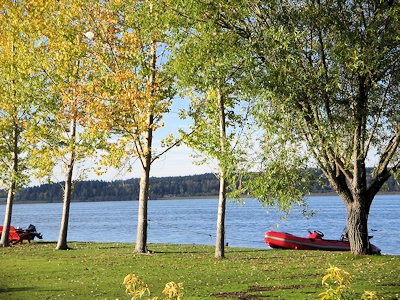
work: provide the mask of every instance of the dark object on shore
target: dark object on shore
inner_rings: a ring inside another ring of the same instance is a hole
[[[265,234],[265,242],[272,248],[290,249],[303,250],[313,250],[336,251],[350,251],[350,244],[348,240],[331,240],[323,239],[323,233],[319,231],[310,232],[310,233],[306,238],[300,237],[287,233],[278,232],[274,231],[270,231]],[[380,254],[381,250],[373,244],[370,244],[372,254]]]
[[[36,228],[34,225],[30,224],[26,229],[23,229],[19,227],[15,228],[12,226],[10,226],[9,239],[9,241],[15,244],[19,242],[22,244],[24,240],[28,240],[29,244],[32,239],[33,241],[35,237],[42,239],[42,234],[37,232]],[[1,235],[3,230],[3,226],[0,226],[0,237]]]

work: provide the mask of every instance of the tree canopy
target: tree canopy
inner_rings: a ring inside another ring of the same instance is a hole
[[[26,6],[14,1],[5,1],[0,4],[0,24],[2,31],[0,38],[0,187],[6,188],[8,192],[6,211],[4,222],[4,232],[0,244],[8,247],[8,234],[11,221],[14,196],[18,189],[27,184],[34,170],[35,150],[36,143],[31,139],[32,133],[36,131],[38,116],[41,110],[41,102],[44,98],[42,93],[45,88],[36,68],[35,52],[35,43],[38,38],[37,30],[32,30]]]
[[[182,114],[193,118],[195,131],[185,135],[188,143],[219,162],[220,178],[231,177],[239,191],[256,197],[265,204],[278,205],[285,210],[295,203],[300,203],[312,184],[309,173],[310,166],[319,168],[347,207],[349,236],[354,254],[368,253],[368,215],[374,197],[390,176],[398,176],[400,160],[399,44],[400,8],[398,1],[361,0],[304,0],[298,1],[226,0],[204,1],[182,0],[146,1],[135,0],[83,1],[16,1],[2,1],[0,8],[0,21],[3,31],[0,37],[0,183],[9,186],[9,209],[16,189],[29,180],[28,169],[39,168],[42,176],[52,171],[56,161],[61,158],[67,174],[66,198],[70,199],[74,164],[80,159],[84,161],[92,154],[102,154],[102,165],[121,166],[131,159],[140,161],[142,175],[140,184],[137,252],[145,252],[150,169],[153,162],[178,143],[170,135],[161,144],[162,150],[157,153],[153,133],[164,125],[163,120],[178,89],[192,100],[190,109]],[[251,137],[254,149],[247,148],[249,141],[238,143],[243,123],[259,130]],[[237,105],[244,102],[251,106],[251,119],[241,116]],[[374,166],[371,178],[367,174],[367,166]]]
[[[333,189],[342,197],[348,210],[348,223],[353,253],[368,253],[367,220],[370,207],[375,195],[390,176],[398,174],[400,133],[399,118],[399,7],[397,1],[311,1],[272,1],[267,4],[262,1],[244,2],[242,7],[235,6],[236,2],[221,6],[219,24],[235,32],[247,41],[249,53],[259,64],[257,78],[263,97],[258,106],[257,116],[267,135],[266,141],[274,141],[281,152],[277,157],[269,149],[274,149],[269,142],[265,144],[266,158],[273,159],[274,163],[281,161],[281,168],[293,161],[292,157],[309,157],[324,173]],[[372,180],[367,182],[366,169],[367,163],[376,166]]]

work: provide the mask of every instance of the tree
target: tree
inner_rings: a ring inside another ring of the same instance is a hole
[[[42,171],[42,176],[50,174],[53,168],[61,164],[65,174],[62,217],[58,241],[56,249],[61,250],[68,250],[67,238],[74,173],[79,162],[92,156],[102,140],[103,135],[89,126],[91,103],[92,98],[88,92],[88,86],[89,74],[93,71],[89,62],[86,32],[86,25],[88,21],[87,7],[90,7],[90,2],[86,1],[48,1],[31,5],[30,10],[41,12],[35,22],[41,33],[40,39],[37,46],[41,51],[37,59],[40,64],[42,76],[48,84],[47,99],[41,117],[39,130],[36,136],[38,147],[35,151],[42,157],[36,161],[37,165]]]
[[[30,164],[35,157],[32,151],[33,145],[28,137],[30,132],[36,129],[36,115],[40,110],[39,100],[42,98],[39,92],[43,87],[40,79],[35,72],[34,62],[35,52],[35,32],[28,21],[31,16],[24,3],[13,1],[3,1],[0,5],[0,25],[3,31],[0,37],[0,133],[0,184],[8,190],[7,201],[3,232],[0,243],[1,246],[9,246],[8,238],[12,215],[12,209],[15,195],[18,189],[27,184],[31,174]]]
[[[217,216],[215,258],[223,258],[225,254],[225,223],[226,203],[228,186],[235,186],[229,181],[239,165],[240,158],[243,153],[244,139],[239,144],[240,135],[243,131],[243,119],[238,105],[247,97],[240,89],[241,80],[243,80],[246,62],[241,53],[238,36],[216,25],[216,14],[204,17],[201,13],[203,4],[197,3],[192,6],[190,11],[185,11],[183,20],[179,25],[179,30],[183,31],[183,34],[176,34],[181,44],[176,48],[174,61],[175,73],[183,89],[188,89],[184,96],[189,97],[191,102],[189,110],[182,113],[183,117],[191,117],[194,122],[191,133],[181,132],[185,141],[189,146],[198,151],[203,159],[200,163],[209,163],[215,160],[218,165],[217,169],[219,180],[219,198]],[[173,3],[169,2],[170,8],[173,8]],[[174,9],[179,11],[179,5]]]
[[[141,167],[136,244],[135,253],[147,253],[147,209],[148,205],[150,172],[152,163],[168,150],[176,144],[169,137],[161,151],[157,154],[153,139],[154,132],[163,126],[162,117],[169,109],[174,92],[172,88],[172,81],[163,70],[168,46],[164,19],[166,16],[156,1],[110,1],[92,13],[98,16],[89,33],[93,36],[90,45],[96,71],[91,74],[91,79],[95,79],[92,83],[92,92],[96,98],[94,122],[99,130],[110,133],[111,140],[107,150],[107,154],[103,156],[103,164],[119,167],[131,160],[138,159]]]
[[[259,103],[257,116],[267,132],[277,142],[281,141],[280,148],[292,150],[288,153],[296,153],[289,142],[300,138],[303,143],[300,149],[306,152],[322,170],[332,187],[344,201],[347,209],[347,224],[352,253],[369,254],[368,229],[368,216],[374,197],[389,177],[399,175],[399,147],[400,139],[399,110],[399,3],[395,1],[337,1],[307,0],[301,1],[272,1],[266,4],[262,1],[238,1],[225,8],[220,14],[219,24],[247,40],[249,53],[259,63],[258,72],[259,84],[264,90],[264,100]],[[366,167],[369,163],[375,166],[371,181],[367,182]],[[286,157],[281,153],[282,165]]]

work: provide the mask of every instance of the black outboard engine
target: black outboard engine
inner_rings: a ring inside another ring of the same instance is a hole
[[[42,234],[37,232],[36,227],[34,225],[30,224],[25,230],[26,233],[30,235],[30,237],[32,240],[36,237],[39,237],[37,238],[41,239],[43,238]]]
[[[28,231],[32,232],[36,232],[36,227],[34,225],[30,224],[31,225],[27,226],[25,230]]]
[[[349,241],[348,236],[348,232],[347,227],[345,227],[341,235],[341,239],[339,240],[343,241],[347,241],[345,242]]]

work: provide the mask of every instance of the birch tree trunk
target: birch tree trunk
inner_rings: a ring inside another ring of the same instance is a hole
[[[225,223],[226,201],[226,181],[224,177],[225,175],[222,171],[220,175],[219,196],[218,205],[217,226],[216,237],[215,258],[225,258]]]
[[[138,215],[137,230],[136,243],[134,253],[147,253],[147,241],[148,209],[149,187],[150,170],[151,160],[151,150],[146,154],[145,158],[141,173],[140,184],[139,198],[138,205]],[[148,133],[147,143],[151,143],[151,137],[152,133],[150,129]]]
[[[13,154],[12,167],[11,171],[12,173],[11,177],[11,181],[8,192],[6,208],[3,227],[2,235],[0,241],[0,246],[5,247],[9,247],[9,235],[12,217],[12,211],[14,199],[17,187],[17,178],[19,170],[19,164],[18,166],[19,158],[19,151],[18,146],[19,138],[19,134],[18,124],[14,118],[13,127],[13,150]],[[11,82],[12,97],[16,98],[16,92],[14,79]],[[14,43],[14,36],[11,42],[11,52],[13,57],[16,50]],[[15,72],[13,64],[12,63],[11,68],[12,73]],[[11,2],[15,5],[15,0]]]
[[[148,213],[147,209],[148,205],[149,191],[149,182],[152,159],[152,147],[153,131],[154,117],[152,113],[152,107],[150,107],[149,112],[145,142],[143,146],[144,152],[141,157],[142,168],[140,182],[138,210],[138,217],[137,230],[136,243],[134,253],[147,253],[147,229],[148,221],[147,217]],[[156,84],[155,80],[156,74],[156,56],[157,44],[154,40],[151,45],[151,61],[150,59],[151,72],[149,80],[149,84],[151,89],[151,97],[155,96],[156,90]]]
[[[8,192],[6,208],[3,229],[2,234],[0,242],[0,246],[5,247],[9,247],[9,235],[11,223],[12,215],[12,211],[15,193],[16,193],[16,177],[18,174],[19,169],[18,164],[19,157],[18,154],[18,147],[19,133],[17,124],[14,124],[14,128],[13,137],[14,137],[13,144],[13,161],[12,170],[13,176],[12,174],[11,183]]]
[[[72,179],[75,160],[75,152],[73,149],[70,155],[69,160],[66,166],[66,178],[64,190],[63,205],[62,217],[58,241],[56,248],[58,250],[65,250],[69,249],[67,242],[67,237],[69,220],[70,208],[72,189]],[[70,127],[71,137],[74,141],[76,137],[76,120],[72,120]]]
[[[218,205],[217,222],[216,238],[215,257],[218,258],[224,258],[225,254],[225,223],[226,201],[226,188],[225,169],[224,165],[220,163],[220,171],[219,178],[220,176],[219,197]],[[226,131],[225,112],[225,108],[223,96],[220,88],[218,88],[218,103],[220,123],[220,147],[222,155],[226,152]]]

